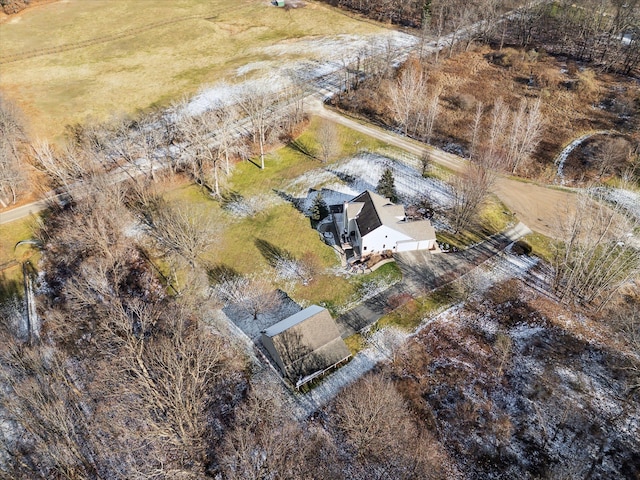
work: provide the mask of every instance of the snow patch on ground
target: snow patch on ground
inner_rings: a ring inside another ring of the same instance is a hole
[[[257,319],[255,319],[243,309],[235,305],[231,304],[225,307],[223,311],[226,315],[233,323],[237,327],[256,343],[258,342],[262,331],[300,311],[303,308],[286,295],[282,295],[281,303],[278,308],[271,311],[259,314]]]
[[[366,152],[329,167],[311,171],[289,183],[285,190],[289,194],[299,199],[299,208],[308,214],[317,193],[308,194],[310,190],[322,190],[323,198],[328,205],[340,204],[367,190],[375,191],[377,184],[385,169],[390,168],[394,175],[396,191],[402,203],[409,204],[420,200],[426,197],[436,206],[446,209],[452,202],[452,190],[446,183],[436,179],[423,177],[416,169],[379,154]]]
[[[367,35],[340,35],[318,38],[305,38],[294,41],[286,41],[260,49],[255,53],[270,56],[274,59],[252,62],[238,68],[235,73],[238,78],[253,73],[254,78],[231,84],[224,82],[205,88],[188,103],[182,112],[188,115],[198,115],[210,109],[222,107],[237,103],[238,97],[248,88],[258,85],[267,91],[276,92],[295,81],[312,81],[335,72],[356,61],[359,56],[384,53],[386,49],[409,48],[417,43],[417,37],[400,32],[390,31],[383,34]],[[286,68],[282,68],[282,56],[290,57]],[[304,56],[304,60],[297,60],[293,58]]]
[[[250,79],[237,83],[232,84],[224,82],[203,89],[182,108],[181,114],[192,116],[199,115],[209,110],[222,108],[239,103],[239,99],[247,95],[247,92],[258,91],[266,93],[275,93],[292,84],[291,77],[281,70],[273,70],[268,74],[254,79]]]
[[[598,187],[589,190],[597,196],[605,200],[615,204],[625,210],[630,215],[634,217],[638,221],[640,221],[640,194],[634,191],[617,188]]]
[[[232,215],[237,218],[244,218],[253,216],[261,211],[270,208],[278,203],[279,199],[273,195],[258,195],[246,198],[239,196],[225,203],[223,208]]]

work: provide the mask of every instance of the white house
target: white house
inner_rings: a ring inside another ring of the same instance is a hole
[[[334,214],[334,220],[341,237],[341,243],[344,249],[353,249],[357,257],[363,257],[375,253],[386,251],[398,252],[414,250],[436,250],[436,236],[434,228],[428,220],[408,221],[405,214],[404,207],[393,203],[390,200],[368,190],[343,205],[341,214]]]

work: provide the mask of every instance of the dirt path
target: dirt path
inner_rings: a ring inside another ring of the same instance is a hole
[[[553,236],[553,227],[559,216],[575,211],[576,205],[576,195],[569,191],[515,180],[505,177],[499,177],[493,191],[510,210],[516,213],[518,219],[533,230],[548,236]],[[308,111],[313,114],[333,121],[364,134],[371,136],[419,156],[428,150],[435,162],[449,169],[460,172],[464,167],[467,161],[462,158],[433,147],[425,145],[413,140],[369,124],[365,124],[325,108],[319,99],[308,104]]]

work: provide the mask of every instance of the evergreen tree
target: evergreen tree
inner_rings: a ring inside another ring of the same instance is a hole
[[[392,170],[387,167],[384,171],[378,183],[377,188],[377,192],[381,195],[385,197],[390,199],[394,203],[398,201],[397,194],[395,188],[395,182]]]
[[[322,193],[318,192],[313,201],[311,209],[311,219],[317,222],[325,218],[329,213],[328,207],[322,195]]]

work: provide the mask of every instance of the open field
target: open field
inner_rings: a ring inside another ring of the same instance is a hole
[[[31,259],[33,262],[38,258],[33,255],[37,255],[36,251],[27,245],[14,248],[19,241],[30,239],[33,235],[33,222],[32,218],[26,218],[4,225],[0,225],[0,291],[2,286],[14,281],[21,285],[22,279],[21,262]]]
[[[195,93],[204,85],[241,75],[249,75],[261,67],[269,68],[269,60],[277,60],[280,65],[301,58],[320,61],[328,55],[341,55],[337,46],[366,41],[367,36],[386,31],[369,23],[357,21],[325,6],[310,2],[303,8],[288,10],[274,8],[267,0],[185,0],[178,2],[138,0],[134,3],[126,0],[68,0],[40,6],[8,18],[0,25],[2,42],[0,87],[24,109],[31,121],[33,135],[53,138],[60,135],[65,125],[93,118],[103,120],[114,114],[128,114],[157,105],[164,105]],[[333,37],[333,43],[310,46],[306,40],[324,41]],[[348,31],[350,38],[336,37]]]

